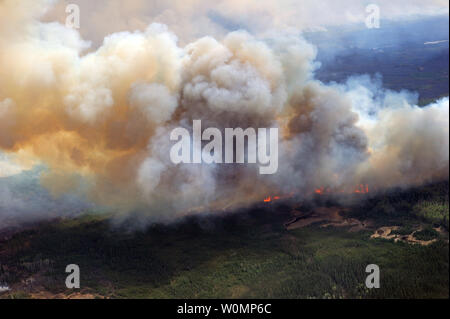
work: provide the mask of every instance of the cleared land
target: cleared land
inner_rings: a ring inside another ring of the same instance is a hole
[[[343,207],[337,203],[319,196],[310,202],[263,205],[247,211],[223,216],[190,218],[174,225],[155,225],[143,232],[130,232],[114,228],[106,217],[89,214],[81,218],[55,221],[16,233],[0,242],[0,279],[9,284],[11,290],[0,295],[4,298],[200,298],[235,298],[239,297],[276,298],[448,298],[449,279],[448,274],[448,183],[441,183],[406,191],[393,191]],[[387,238],[370,238],[379,228],[397,226],[397,231],[424,230],[439,227],[443,232],[421,234],[420,240],[434,240],[429,245],[423,245]],[[65,288],[65,266],[73,262],[81,267],[82,289],[75,293]],[[365,286],[365,266],[372,263],[379,265],[382,273],[382,288],[369,290]],[[314,219],[314,212],[325,218],[293,228],[284,226],[297,217],[300,210]],[[353,231],[354,223],[344,221],[358,221],[365,226]]]

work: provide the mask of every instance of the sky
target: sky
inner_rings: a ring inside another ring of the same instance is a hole
[[[170,30],[178,36],[181,42],[189,42],[199,37],[207,35],[217,37],[237,29],[244,29],[254,34],[262,34],[276,30],[291,30],[295,32],[302,30],[324,30],[332,26],[364,23],[367,16],[366,7],[371,4],[377,5],[380,10],[380,18],[392,20],[411,19],[421,16],[438,15],[448,13],[449,1],[441,0],[380,0],[376,1],[344,0],[337,1],[331,0],[222,0],[215,1],[197,0],[98,0],[94,1],[86,0],[66,0],[58,2],[54,8],[49,11],[46,18],[52,21],[56,20],[63,23],[66,18],[65,8],[70,2],[79,5],[81,15],[80,24],[80,32],[84,38],[91,40],[95,43],[101,42],[104,36],[113,32],[122,31],[144,30],[149,24],[156,22],[168,25]]]

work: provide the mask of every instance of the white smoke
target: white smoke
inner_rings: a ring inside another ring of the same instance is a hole
[[[408,92],[392,92],[381,89],[379,79],[353,77],[345,84],[326,84],[314,79],[316,49],[300,37],[275,31],[260,37],[242,31],[232,32],[219,39],[207,36],[181,46],[176,36],[164,25],[152,24],[143,31],[121,32],[108,35],[97,49],[88,49],[89,45],[78,33],[57,23],[42,23],[39,18],[45,10],[33,1],[24,1],[24,6],[15,6],[8,0],[0,3],[0,15],[18,28],[0,28],[0,149],[16,156],[19,161],[44,163],[49,169],[39,179],[54,197],[72,193],[98,204],[110,207],[125,214],[136,211],[146,217],[170,220],[191,213],[252,204],[272,192],[305,194],[317,187],[345,189],[361,183],[369,183],[377,188],[412,185],[448,178],[448,98],[423,108],[417,107],[417,96]],[[174,165],[169,161],[170,131],[179,126],[191,129],[192,121],[200,118],[205,126],[223,129],[227,127],[278,127],[280,131],[279,172],[272,176],[259,176],[256,166],[246,165]],[[8,189],[2,188],[2,205],[22,205],[12,200]]]

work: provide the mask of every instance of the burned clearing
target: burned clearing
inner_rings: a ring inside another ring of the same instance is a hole
[[[153,225],[144,231],[128,232],[111,224],[108,218],[102,215],[89,214],[76,219],[62,219],[10,234],[0,242],[0,279],[12,289],[0,294],[1,298],[241,298],[278,298],[448,298],[448,183],[440,183],[404,191],[391,191],[345,207],[318,195],[307,202],[282,201],[269,204],[265,203],[236,213],[189,217],[177,223],[168,225]],[[392,238],[371,238],[382,227],[396,228],[401,233],[419,227],[423,230],[433,227],[441,230],[429,245],[419,245]],[[77,263],[81,270],[81,289],[75,292],[65,288],[65,265]],[[364,285],[366,264],[378,264],[382,274],[382,289],[367,289]],[[447,213],[438,220],[433,210],[423,211],[423,207],[435,207],[441,205]],[[302,219],[299,211],[305,212]]]

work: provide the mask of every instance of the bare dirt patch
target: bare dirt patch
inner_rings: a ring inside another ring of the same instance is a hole
[[[425,246],[429,245],[437,241],[437,239],[427,240],[429,241],[415,239],[414,235],[415,233],[422,230],[422,228],[419,228],[411,233],[406,235],[394,234],[393,231],[399,229],[399,226],[385,226],[377,229],[371,236],[371,238],[381,238],[389,240],[394,240],[394,242],[399,242],[399,241],[408,243],[413,244],[419,244]]]
[[[61,293],[57,294],[53,294],[47,291],[43,291],[36,293],[32,293],[31,296],[32,299],[96,299],[100,298],[103,299],[104,297],[95,294],[89,293],[76,292],[69,294],[65,294]]]

